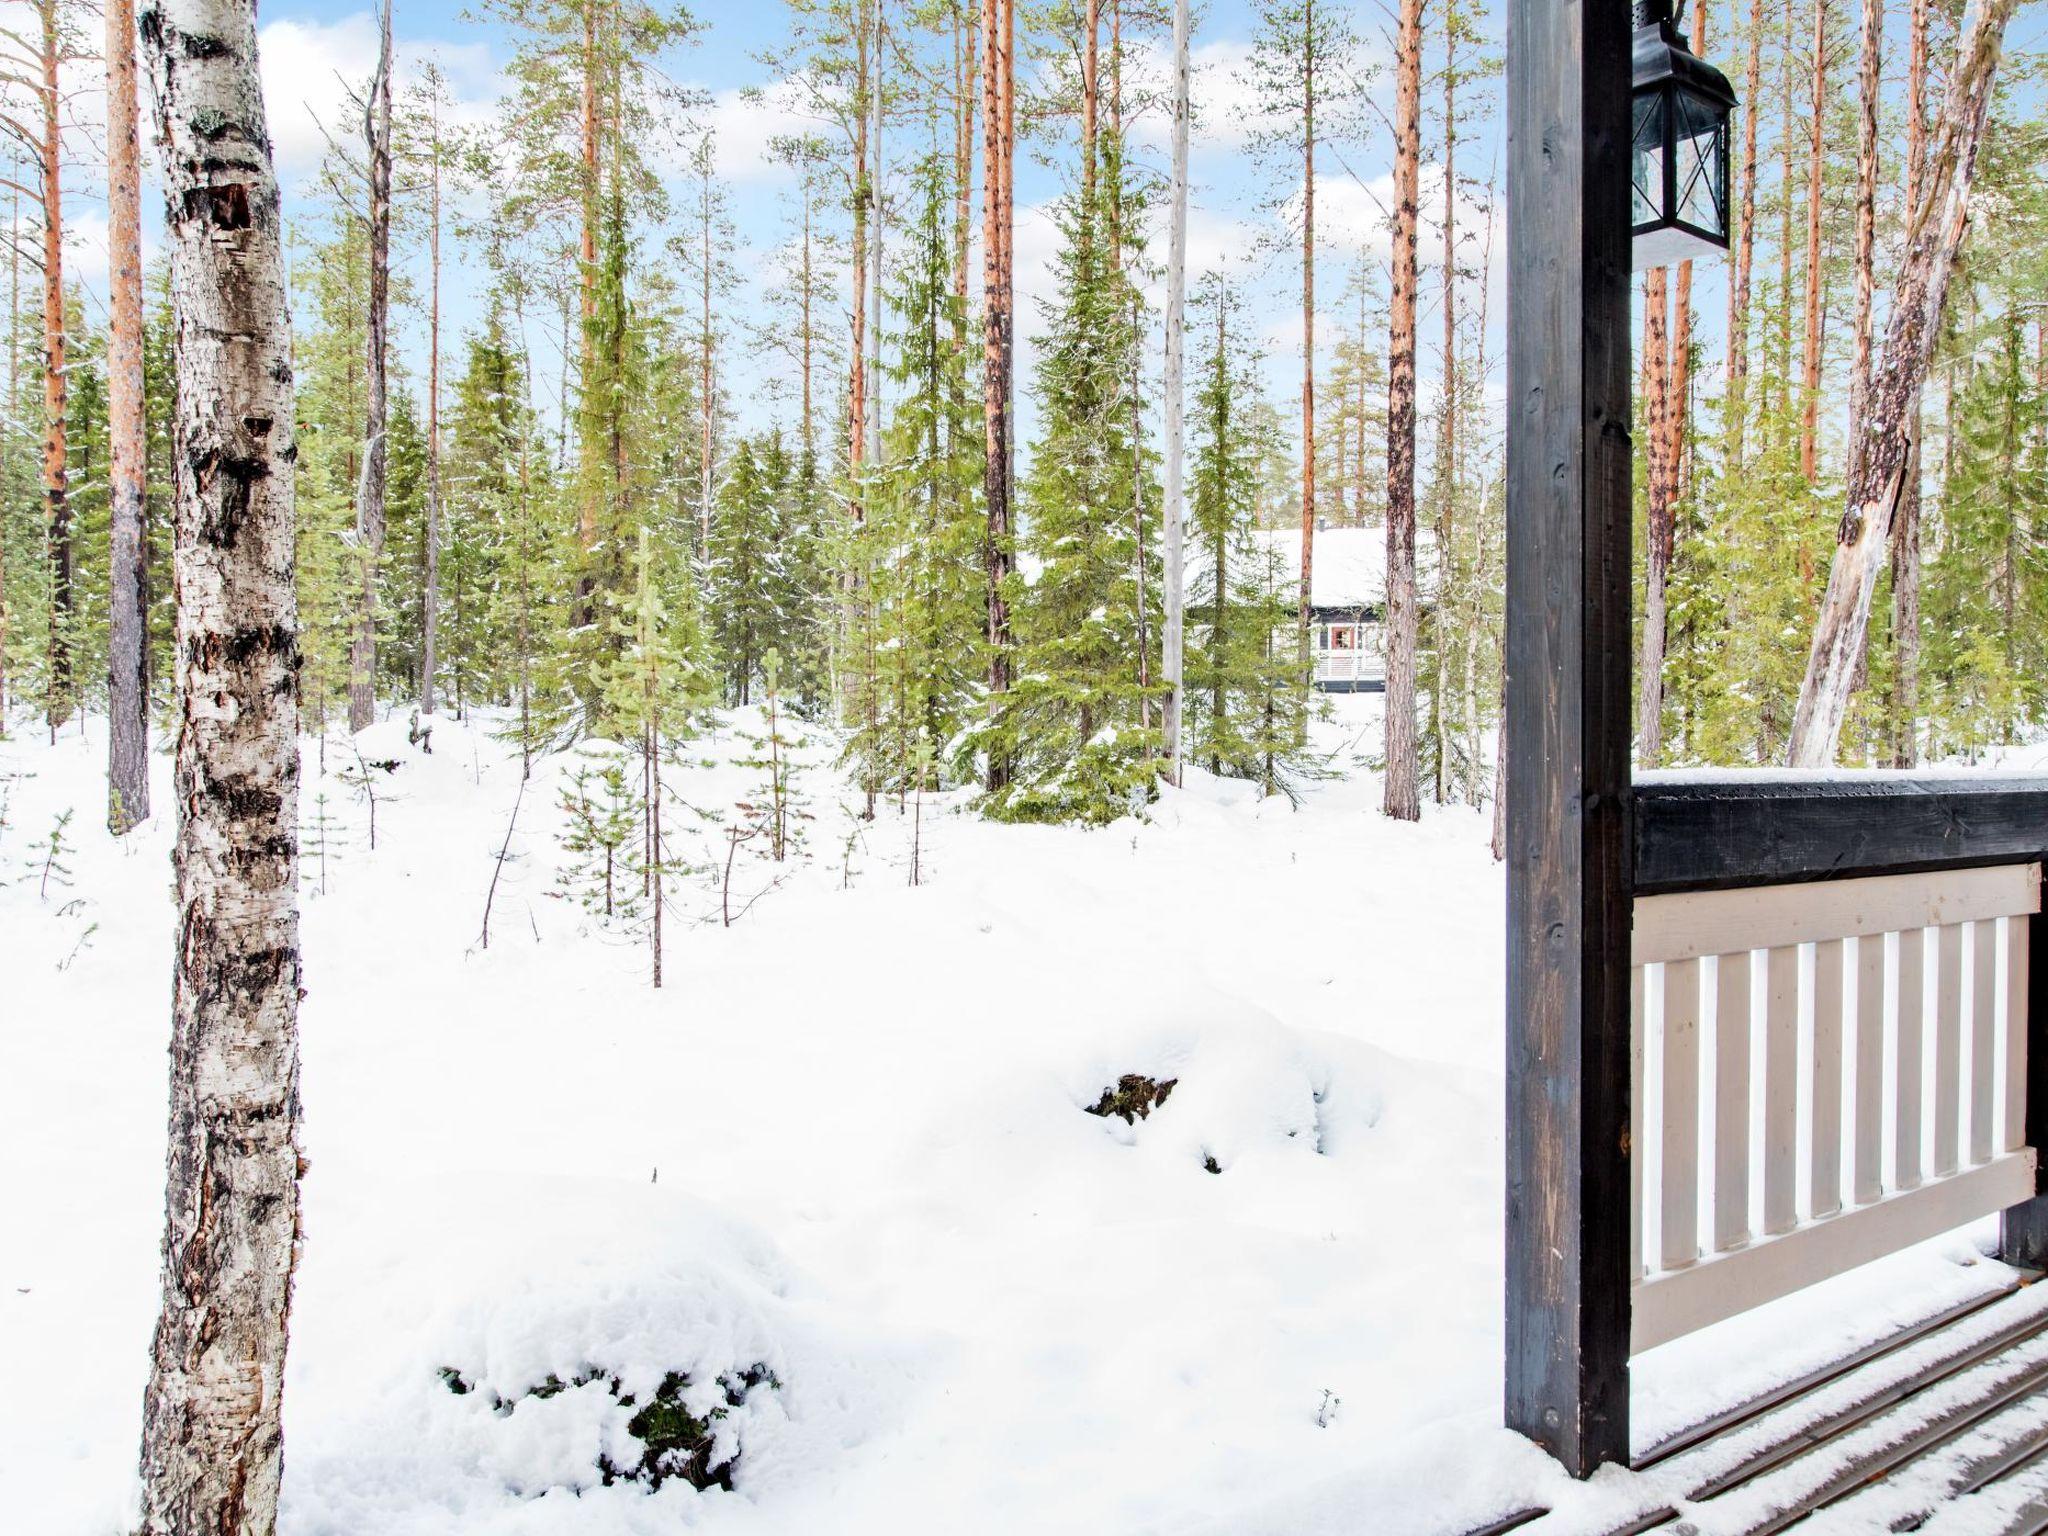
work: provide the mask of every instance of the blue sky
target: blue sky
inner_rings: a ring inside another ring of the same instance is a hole
[[[1258,165],[1246,150],[1257,107],[1244,73],[1257,23],[1248,0],[1219,0],[1197,14],[1195,41],[1197,115],[1190,248],[1191,278],[1224,267],[1246,286],[1267,351],[1267,392],[1284,409],[1297,397],[1300,364],[1298,258],[1272,197],[1298,195],[1298,175]],[[760,312],[758,281],[789,229],[788,179],[762,154],[769,136],[794,126],[759,55],[782,39],[787,15],[779,0],[700,4],[701,38],[664,62],[675,80],[702,88],[711,101],[697,125],[714,129],[742,243],[741,264],[752,285],[731,300],[736,316]],[[323,149],[322,126],[347,132],[346,92],[369,75],[376,37],[369,7],[274,0],[261,11],[261,35],[271,126],[290,215],[309,211],[306,191]],[[1362,130],[1326,160],[1318,176],[1319,282],[1326,317],[1358,262],[1384,267],[1389,146],[1379,107],[1392,93],[1385,74],[1370,83]],[[490,115],[509,41],[450,0],[397,0],[401,80],[432,55],[449,77],[460,118]],[[1028,388],[1031,346],[1056,238],[1048,212],[1072,157],[1071,143],[1034,143],[1019,161],[1018,269],[1022,379]],[[81,64],[69,143],[71,262],[88,294],[96,294],[105,272],[95,69]],[[1425,91],[1422,365],[1425,411],[1436,371],[1437,212],[1441,199],[1433,86]],[[735,341],[731,391],[742,425],[759,426],[788,412],[759,386],[782,362]],[[447,351],[453,355],[477,310],[473,263],[450,250],[445,281]],[[1694,296],[1712,376],[1726,291],[1718,263],[1699,270]],[[1497,166],[1498,132],[1483,119],[1461,147],[1460,172],[1483,188]],[[1390,14],[1377,0],[1351,11],[1368,60],[1386,57]],[[1141,35],[1133,42],[1132,76],[1164,82],[1165,38]],[[409,311],[396,317],[399,343],[417,375],[424,375],[425,316]],[[1153,113],[1136,124],[1137,153],[1145,163],[1164,169],[1164,116]],[[1480,265],[1483,189],[1461,204],[1468,271]],[[531,339],[545,399],[558,345],[537,332]],[[2011,40],[2016,50],[2039,47],[2042,22],[2023,14]],[[1903,71],[1903,5],[1893,4],[1892,69]],[[0,26],[28,19],[22,0],[0,0]],[[402,250],[423,293],[424,256],[416,240]],[[1504,298],[1497,285],[1490,301],[1495,359]],[[1504,246],[1505,214],[1492,231],[1496,261]],[[97,38],[98,17],[80,14],[87,40]],[[1502,13],[1484,22],[1496,46]],[[1151,243],[1154,260],[1165,255],[1162,233]],[[1497,103],[1498,83],[1479,88]]]
[[[1298,178],[1254,165],[1244,143],[1256,112],[1243,72],[1255,26],[1249,4],[1233,0],[1198,13],[1195,40],[1197,114],[1190,247],[1191,277],[1223,267],[1248,286],[1267,343],[1269,392],[1283,406],[1296,396],[1299,374],[1298,256],[1290,253],[1280,213],[1268,205],[1270,188],[1298,191]],[[790,128],[785,105],[750,98],[746,88],[772,88],[775,79],[759,55],[783,39],[786,11],[776,0],[698,5],[701,39],[664,62],[673,77],[710,94],[700,125],[715,129],[742,241],[742,270],[758,275],[786,235],[788,179],[762,157],[768,135]],[[351,133],[346,90],[368,77],[376,37],[370,9],[276,0],[260,11],[261,40],[270,120],[289,217],[309,212],[308,191],[328,132]],[[1383,257],[1387,148],[1384,129],[1373,122],[1318,179],[1320,287],[1333,300],[1355,262]],[[460,118],[489,115],[508,41],[494,26],[465,19],[463,5],[445,0],[397,0],[401,81],[431,55],[449,76]],[[1061,189],[1072,145],[1041,142],[1020,158],[1018,252],[1022,378],[1028,389],[1031,346],[1056,238],[1047,208]],[[70,139],[72,263],[77,280],[96,296],[106,268],[95,70],[81,64]],[[444,282],[446,349],[452,353],[477,312],[473,267],[451,250]],[[758,388],[764,365],[745,362],[730,381],[742,423],[757,426],[785,411]],[[424,375],[425,316],[407,312],[397,317],[398,342],[416,373]],[[1166,39],[1135,38],[1131,74],[1164,81]],[[1150,165],[1165,166],[1165,119],[1156,113],[1137,124],[1138,153]],[[1375,5],[1355,13],[1368,55],[1384,55],[1385,14]],[[1491,130],[1470,149],[1464,166],[1483,182],[1493,159]],[[547,374],[558,345],[535,333],[536,369]],[[424,255],[414,242],[401,254],[424,293]],[[0,25],[27,18],[21,0],[0,0]],[[741,292],[732,303],[736,314],[758,311],[758,292]],[[98,16],[80,16],[87,42],[97,39]],[[1153,243],[1154,259],[1164,258],[1163,231]],[[1425,229],[1425,266],[1435,247]]]

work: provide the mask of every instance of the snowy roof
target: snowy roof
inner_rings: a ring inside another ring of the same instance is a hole
[[[1312,605],[1319,608],[1381,607],[1385,599],[1386,537],[1384,527],[1319,528],[1313,536],[1313,578]],[[1262,549],[1276,555],[1280,583],[1291,586],[1299,581],[1301,542],[1298,528],[1258,529],[1254,535]],[[1418,561],[1426,561],[1426,532],[1418,532]],[[1194,580],[1198,562],[1189,559],[1189,578]]]

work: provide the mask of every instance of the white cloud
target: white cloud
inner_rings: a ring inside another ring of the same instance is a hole
[[[352,143],[361,133],[351,93],[362,89],[374,71],[378,47],[376,23],[370,11],[358,11],[331,21],[279,20],[261,26],[258,45],[269,128],[279,177],[287,181],[314,172],[326,152],[330,135],[340,142]],[[505,87],[486,45],[398,40],[395,86],[400,92],[421,82],[423,66],[430,60],[440,65],[450,98],[449,120],[457,125],[487,119]]]
[[[710,92],[710,105],[701,115],[702,126],[715,136],[716,173],[730,182],[786,178],[789,172],[771,157],[771,146],[776,137],[821,131],[825,126],[810,114],[807,92],[799,80],[784,78],[761,88],[733,87]]]

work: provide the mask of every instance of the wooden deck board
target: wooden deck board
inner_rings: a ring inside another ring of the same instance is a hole
[[[1814,1528],[1816,1534],[1863,1529],[1942,1531],[1942,1512],[1969,1503],[1988,1516],[2010,1503],[2011,1531],[2048,1536],[2048,1288],[2029,1285],[1955,1307],[1664,1441],[1646,1452],[1618,1489],[1610,1485],[1597,1501],[1572,1499],[1553,1510],[1532,1507],[1476,1528],[1450,1527],[1462,1536],[1634,1536],[1657,1530],[1677,1536],[1768,1536]]]

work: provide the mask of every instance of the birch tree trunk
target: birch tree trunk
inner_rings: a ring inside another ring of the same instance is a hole
[[[424,716],[434,715],[439,621],[439,557],[441,501],[439,416],[440,354],[441,201],[440,75],[429,65],[431,90],[429,151],[431,159],[429,249],[430,258],[429,357],[426,512],[423,594],[423,624],[419,703]]]
[[[708,561],[714,482],[714,337],[712,303],[714,250],[713,245],[713,175],[712,140],[708,135],[700,144],[700,327],[698,347],[699,461],[698,544],[700,555]]]
[[[369,287],[366,326],[366,405],[363,466],[357,507],[357,554],[362,566],[359,614],[350,667],[349,726],[352,733],[365,729],[375,718],[376,646],[376,602],[386,522],[388,380],[389,260],[391,180],[391,85],[392,39],[391,0],[384,0],[379,10],[380,44],[378,61],[365,108],[365,144],[368,162],[369,241]]]
[[[146,661],[145,480],[146,428],[144,398],[143,319],[135,11],[133,0],[105,0],[109,248],[109,325],[106,363],[110,446],[109,561],[109,733],[108,828],[118,836],[149,816]]]
[[[141,1460],[144,1536],[267,1536],[275,1530],[282,1455],[280,1408],[298,1227],[298,934],[297,929],[298,653],[294,547],[292,368],[278,189],[272,169],[258,68],[254,8],[234,0],[154,0],[142,17],[142,37],[164,157],[178,389],[175,431],[178,730],[175,959],[162,1301],[145,1401]]]
[[[19,342],[21,312],[20,295],[21,246],[20,242],[22,181],[18,175],[10,174],[7,180],[10,196],[9,238],[7,242],[10,272],[10,298],[7,335],[8,362],[6,412],[8,426],[12,429],[19,421]],[[5,740],[9,690],[7,659],[11,620],[5,573],[4,539],[0,539],[0,740]],[[11,155],[9,165],[10,173],[17,168]]]
[[[1173,18],[1172,131],[1169,201],[1169,240],[1164,345],[1164,420],[1163,511],[1164,605],[1163,665],[1167,687],[1164,732],[1168,779],[1177,786],[1181,781],[1181,736],[1184,676],[1184,360],[1190,93],[1190,0],[1175,0]]]
[[[1385,752],[1384,812],[1390,817],[1415,821],[1420,815],[1416,726],[1416,323],[1419,178],[1422,0],[1401,0],[1396,48],[1395,193],[1388,393]]]
[[[1824,767],[1833,764],[1877,576],[1904,493],[1912,454],[1912,405],[1929,368],[1956,256],[1967,229],[1971,186],[2005,30],[2017,0],[1982,0],[1957,53],[1920,202],[1913,211],[1907,251],[1892,293],[1884,348],[1866,394],[1865,445],[1856,458],[1791,733],[1789,761],[1796,768]]]

